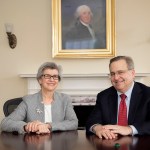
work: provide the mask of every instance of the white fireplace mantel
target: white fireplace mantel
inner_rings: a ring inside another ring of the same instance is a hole
[[[107,73],[102,73],[98,74],[63,74],[62,76],[62,80],[61,80],[57,89],[60,93],[61,92],[71,95],[73,101],[84,101],[88,102],[87,101],[91,102],[90,104],[96,103],[95,102],[95,101],[97,93],[111,86],[111,84]],[[40,87],[36,79],[36,74],[22,74],[18,75],[22,78],[28,79],[27,80],[28,84],[27,89],[28,87],[28,94],[32,94],[38,91],[39,91]],[[146,77],[150,77],[150,73],[137,73],[135,79],[135,80],[139,82],[144,83],[145,76]]]
[[[108,77],[108,73],[98,73],[100,74],[96,73],[98,74],[94,73],[96,74],[63,74],[62,77],[65,78],[72,78],[72,77],[76,78],[89,77],[89,78],[96,77]],[[36,76],[36,74],[20,74],[19,76],[23,78],[35,78]],[[146,77],[150,76],[150,73],[136,73],[136,77]]]
[[[95,94],[94,95],[101,90],[111,85],[108,79],[108,75],[106,74],[63,74],[62,77],[62,79],[57,89],[58,91],[73,95],[79,94],[82,95],[87,95],[87,94],[91,95]],[[25,78],[27,78],[28,84],[28,94],[31,94],[37,92],[40,88],[38,83],[36,79],[36,75],[34,74],[20,74],[20,77]]]

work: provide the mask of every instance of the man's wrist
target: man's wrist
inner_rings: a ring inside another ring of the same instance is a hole
[[[101,124],[96,124],[92,126],[92,132],[95,133],[96,133],[96,128],[99,126],[101,126]]]
[[[129,125],[129,126],[132,130],[131,136],[132,135],[133,136],[137,134],[138,134],[138,132],[136,128],[132,125]]]

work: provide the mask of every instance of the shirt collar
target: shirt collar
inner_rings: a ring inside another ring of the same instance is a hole
[[[129,90],[124,93],[127,97],[129,99],[130,99],[133,88],[135,83],[133,81],[132,86],[128,89]],[[118,91],[117,92],[117,93],[119,97],[122,93]]]
[[[82,24],[87,27],[90,27],[90,25],[85,23],[84,22],[80,20],[81,24]]]

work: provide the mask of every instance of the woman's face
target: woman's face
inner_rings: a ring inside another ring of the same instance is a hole
[[[91,22],[91,11],[89,10],[83,10],[80,15],[80,20],[85,23],[88,24],[92,23]]]
[[[43,75],[39,80],[39,84],[41,85],[41,89],[45,91],[49,91],[52,92],[57,88],[59,80],[58,75],[58,70],[54,69],[46,69],[43,71]]]

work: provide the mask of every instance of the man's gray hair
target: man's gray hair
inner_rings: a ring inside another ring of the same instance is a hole
[[[85,11],[89,11],[92,17],[93,15],[93,14],[89,6],[85,5],[80,5],[82,6],[78,6],[76,10],[75,15],[76,19],[80,19],[79,18],[83,11],[84,12]]]
[[[131,57],[127,56],[119,56],[115,57],[110,60],[109,67],[110,69],[111,64],[114,62],[121,60],[125,60],[127,64],[127,66],[129,70],[134,69],[134,63]]]

